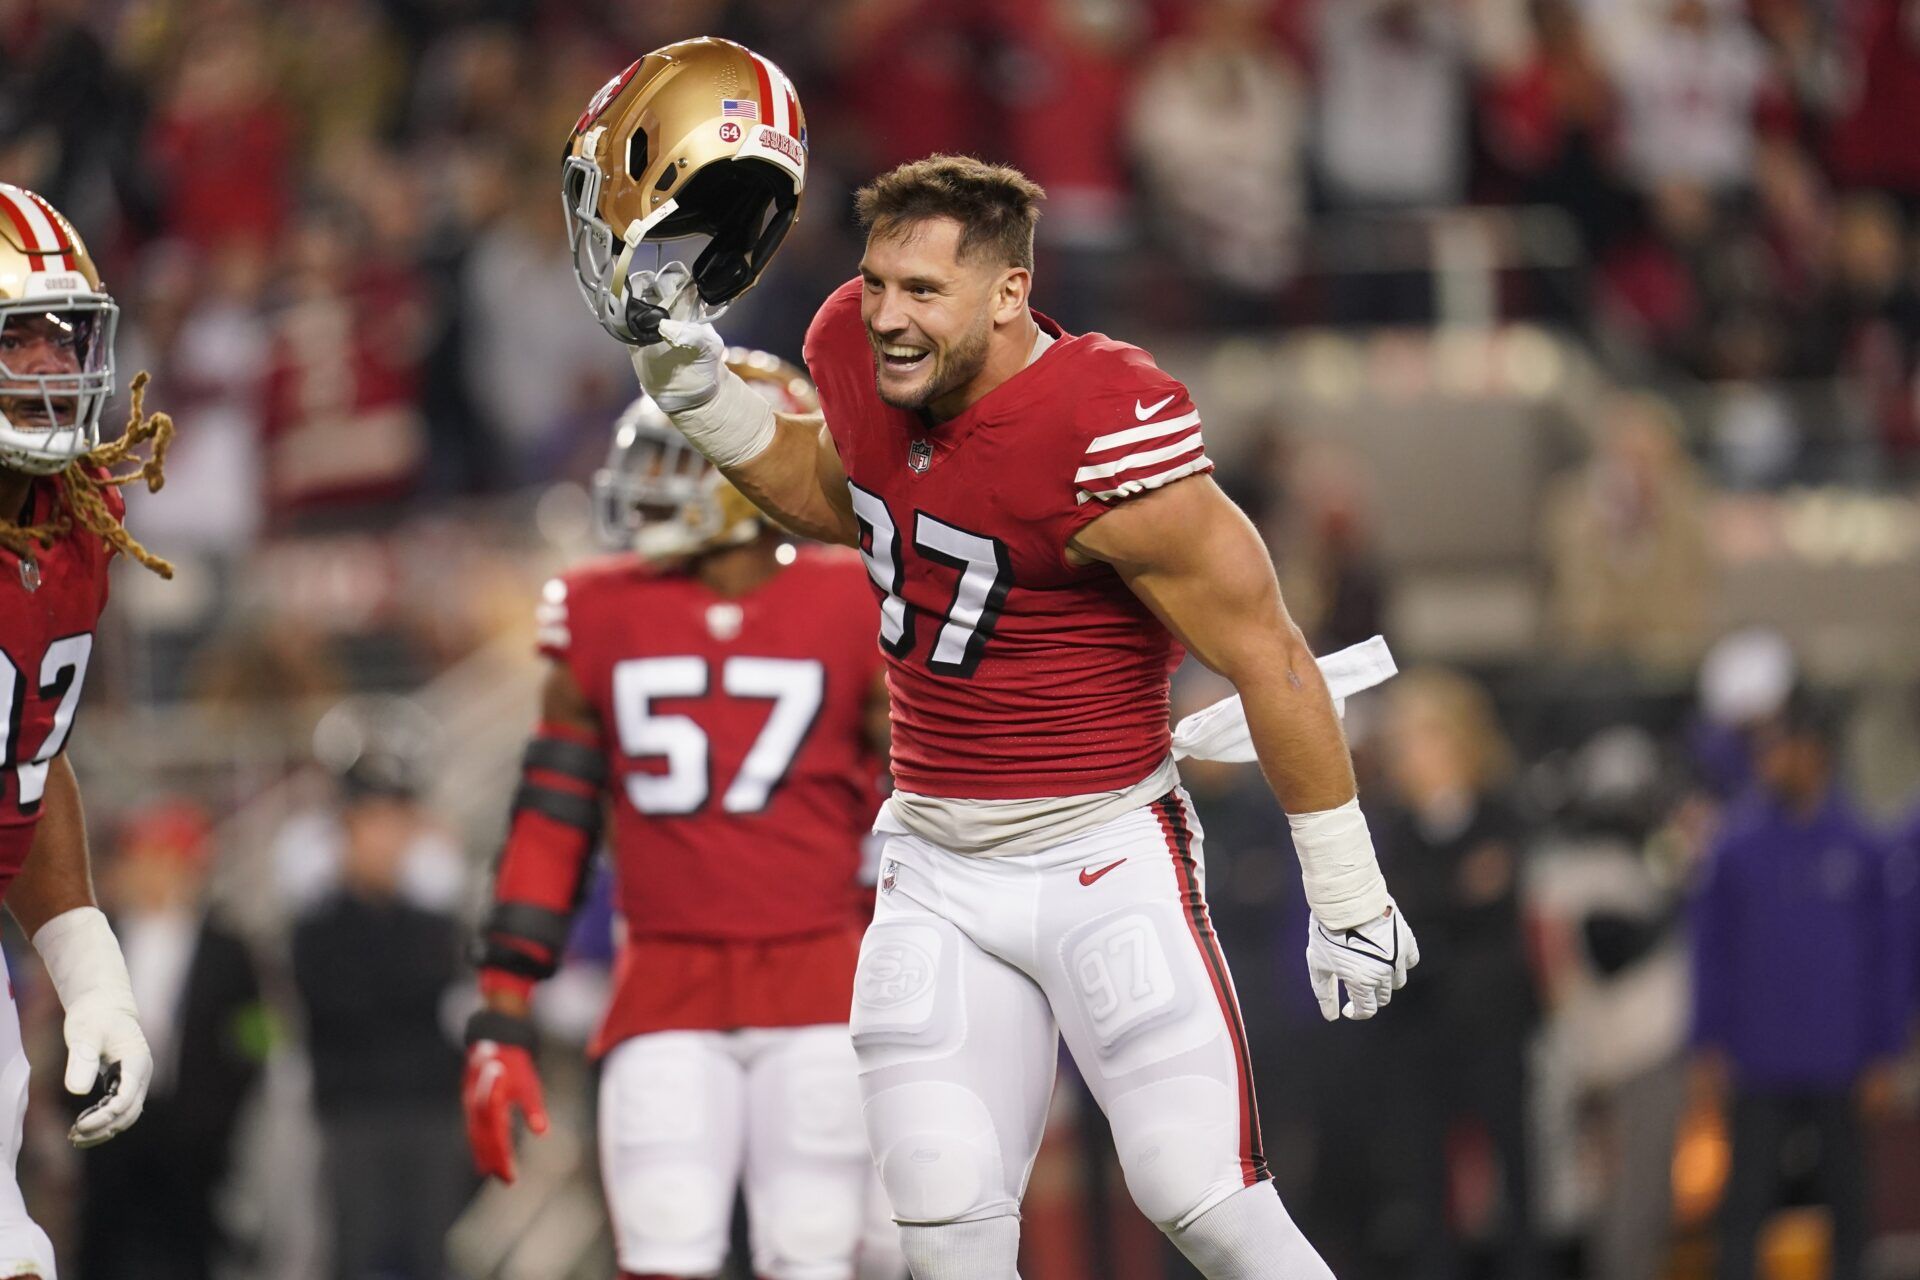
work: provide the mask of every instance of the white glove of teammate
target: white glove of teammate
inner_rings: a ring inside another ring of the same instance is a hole
[[[140,1117],[153,1072],[152,1055],[138,1022],[130,980],[121,950],[103,913],[93,906],[67,910],[44,925],[32,936],[65,1011],[63,1033],[70,1053],[63,1083],[70,1093],[84,1095],[92,1090],[103,1066],[107,1068],[108,1088],[104,1097],[81,1114],[67,1135],[76,1148],[96,1146],[126,1130]]]
[[[1418,963],[1419,951],[1415,936],[1391,898],[1383,915],[1350,929],[1329,930],[1317,917],[1310,919],[1310,936],[1306,954],[1312,985],[1324,1019],[1334,1021],[1341,1016],[1358,1020],[1369,1019],[1390,1003],[1393,992],[1406,984],[1408,970]],[[1347,1003],[1340,1004],[1340,985],[1345,984]]]

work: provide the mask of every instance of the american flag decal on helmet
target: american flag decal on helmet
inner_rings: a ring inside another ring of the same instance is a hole
[[[724,99],[721,103],[721,114],[723,118],[740,119],[758,123],[760,119],[759,105],[751,100]]]

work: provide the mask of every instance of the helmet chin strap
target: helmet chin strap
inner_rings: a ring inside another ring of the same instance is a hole
[[[689,268],[681,261],[668,262],[650,270],[633,270],[633,257],[648,231],[676,211],[677,201],[670,199],[646,217],[630,222],[622,238],[622,247],[613,264],[607,290],[615,302],[615,313],[624,316],[633,339],[644,346],[658,340],[658,323],[663,319],[706,324],[726,313],[727,305],[710,306],[700,298]],[[656,253],[664,255],[664,251],[656,241]]]

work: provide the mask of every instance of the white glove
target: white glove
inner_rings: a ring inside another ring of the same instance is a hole
[[[1393,992],[1406,984],[1409,970],[1419,962],[1418,944],[1402,913],[1390,899],[1385,913],[1351,929],[1329,929],[1316,917],[1310,919],[1310,936],[1306,954],[1312,985],[1324,1019],[1334,1021],[1341,1016],[1358,1020],[1368,1019],[1390,1003]],[[1340,1003],[1340,985],[1345,984],[1347,1003]]]
[[[104,1065],[109,1083],[105,1096],[79,1116],[67,1135],[76,1148],[98,1145],[129,1128],[140,1117],[153,1072],[152,1055],[139,1025],[129,977],[121,950],[103,913],[91,906],[72,909],[45,923],[32,938],[65,1011],[63,1031],[69,1054],[64,1080],[67,1091],[82,1096],[92,1090]]]
[[[711,324],[669,319],[659,322],[661,341],[633,349],[632,362],[641,387],[670,418],[708,405],[719,393],[725,365],[725,343]]]
[[[752,461],[769,447],[777,435],[774,408],[725,364],[726,345],[710,324],[666,319],[660,322],[661,342],[632,350],[632,362],[641,386],[693,446],[717,466],[726,469]]]

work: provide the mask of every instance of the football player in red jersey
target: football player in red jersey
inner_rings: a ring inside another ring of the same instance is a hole
[[[857,557],[839,549],[799,548],[777,532],[642,398],[624,416],[595,494],[602,532],[631,552],[586,565],[548,584],[540,611],[539,647],[549,661],[541,724],[530,746],[480,951],[486,1008],[472,1020],[464,1103],[480,1171],[512,1180],[511,1109],[522,1109],[536,1133],[547,1127],[526,1015],[531,987],[555,969],[607,805],[621,930],[611,1002],[590,1051],[601,1058],[600,1156],[623,1277],[714,1277],[724,1264],[736,1186],[745,1184],[755,1275],[766,1280],[852,1280],[870,1174],[847,1021],[865,906],[858,880],[861,845],[874,815],[884,692],[866,575]],[[759,353],[732,353],[729,367],[787,410],[813,406],[813,392],[797,369]]]
[[[99,418],[114,390],[113,337],[118,312],[74,228],[40,196],[0,183],[0,894],[41,955],[65,1012],[63,1031],[69,1054],[64,1080],[69,1092],[86,1095],[103,1082],[103,1097],[80,1114],[69,1135],[76,1146],[93,1146],[123,1131],[139,1117],[153,1068],[121,950],[93,896],[79,790],[64,752],[85,681],[96,626],[108,594],[108,564],[116,551],[127,551],[163,573],[171,571],[126,535],[115,485],[139,477],[158,487],[158,457],[132,476],[111,477],[103,466],[127,458],[132,445],[172,429],[163,417],[141,420],[139,379],[135,381],[133,423],[123,440],[100,447]],[[28,1216],[13,1175],[29,1085],[11,982],[0,1018],[0,1143],[7,1177],[0,1185],[0,1276],[53,1278],[54,1260],[46,1236]]]
[[[862,549],[878,599],[890,684],[895,791],[876,824],[887,835],[878,910],[863,947],[852,1018],[870,1143],[919,1280],[1004,1280],[1015,1275],[1018,1205],[1040,1136],[1060,1033],[1108,1118],[1134,1201],[1213,1280],[1302,1280],[1328,1271],[1281,1206],[1264,1163],[1241,1014],[1207,914],[1198,824],[1169,757],[1168,678],[1184,647],[1236,685],[1262,768],[1288,815],[1313,917],[1307,960],[1324,1016],[1372,1017],[1404,982],[1418,951],[1376,865],[1339,722],[1320,671],[1284,607],[1265,545],[1211,478],[1196,406],[1146,352],[1098,334],[1071,335],[1029,305],[1039,189],[1016,171],[961,157],[933,157],[884,174],[858,200],[868,239],[859,274],[821,307],[805,343],[825,419],[775,414],[723,368],[720,337],[666,275],[632,277],[629,295],[657,304],[659,341],[634,349],[636,374],[675,425],[763,510],[799,532]]]

